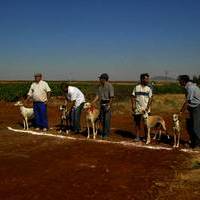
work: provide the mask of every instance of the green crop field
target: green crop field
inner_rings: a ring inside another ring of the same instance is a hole
[[[30,80],[26,82],[25,81],[23,82],[0,82],[0,100],[3,101],[8,101],[13,102],[18,100],[21,98],[25,98],[31,84]],[[123,101],[128,99],[129,98],[136,83],[127,82],[127,83],[122,82],[116,83],[117,82],[113,83],[115,90],[115,96],[118,101]],[[182,88],[176,83],[166,83],[162,84],[156,83],[153,88],[154,93],[157,94],[181,94],[184,92]],[[79,88],[85,94],[87,99],[90,99],[95,95],[98,84],[97,82],[72,82],[72,86],[73,85]],[[55,96],[60,96],[62,95],[61,86],[62,82],[56,81],[50,81],[48,82],[52,90],[52,95]]]

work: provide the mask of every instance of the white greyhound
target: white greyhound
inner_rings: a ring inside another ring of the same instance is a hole
[[[24,107],[23,103],[20,101],[19,101],[14,104],[14,105],[19,107],[21,112],[21,114],[23,117],[23,121],[24,129],[28,129],[27,130],[29,129],[28,120],[29,120],[34,118],[34,113],[33,108],[28,108]]]

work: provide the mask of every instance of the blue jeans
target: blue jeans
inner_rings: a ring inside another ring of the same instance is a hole
[[[108,108],[108,104],[101,104],[100,111],[100,120],[102,124],[102,137],[107,137],[109,135],[110,131],[111,115],[111,111],[109,107]]]
[[[76,108],[73,108],[71,112],[71,118],[72,130],[76,132],[79,132],[80,130],[80,120],[81,114],[83,107],[84,103],[81,104],[81,105]]]
[[[34,114],[35,118],[35,126],[39,128],[48,128],[48,124],[47,109],[47,105],[43,102],[34,102],[33,105]]]

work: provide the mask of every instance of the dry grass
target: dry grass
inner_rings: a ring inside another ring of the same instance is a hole
[[[185,96],[182,94],[167,94],[163,95],[155,95],[153,99],[152,108],[152,112],[156,112],[155,113],[159,112],[163,113],[164,112],[179,112],[183,104]]]
[[[185,98],[183,94],[165,94],[163,95],[154,95],[152,106],[151,111],[152,109],[152,113],[170,113],[179,112],[181,108]],[[130,113],[131,111],[131,101],[129,100],[126,101],[114,102],[113,107],[113,111],[119,113],[119,114]]]

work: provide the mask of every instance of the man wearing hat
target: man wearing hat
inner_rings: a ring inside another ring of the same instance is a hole
[[[111,109],[112,101],[114,97],[114,89],[111,83],[108,82],[109,78],[108,74],[104,73],[102,74],[101,74],[99,78],[100,84],[95,98],[92,103],[94,103],[98,101],[99,99],[100,103],[100,118],[102,125],[103,128],[102,133],[102,139],[106,139],[106,138],[110,132],[111,113]]]
[[[49,98],[50,98],[50,94],[51,90],[47,82],[43,81],[42,79],[42,75],[41,73],[37,73],[33,76],[35,77],[35,82],[32,83],[30,88],[28,94],[27,100],[33,100],[33,107],[34,111],[35,121],[36,130],[38,130],[42,129],[43,131],[47,131],[48,127],[47,107],[47,103]]]

